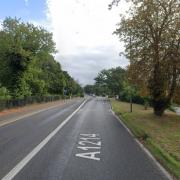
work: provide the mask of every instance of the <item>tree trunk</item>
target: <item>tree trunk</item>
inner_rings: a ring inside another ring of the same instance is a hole
[[[165,91],[165,84],[164,75],[161,71],[161,68],[158,59],[154,67],[154,75],[150,83],[150,89],[153,101],[153,104],[154,114],[158,116],[162,116],[166,108],[168,107],[169,103],[166,96]]]
[[[154,114],[158,116],[162,116],[167,107],[168,107],[169,103],[167,100],[168,99],[162,99],[156,100],[158,99],[155,100],[154,98],[153,103]]]

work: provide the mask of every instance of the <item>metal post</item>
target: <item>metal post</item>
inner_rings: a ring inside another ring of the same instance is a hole
[[[132,93],[130,96],[130,112],[132,112]]]

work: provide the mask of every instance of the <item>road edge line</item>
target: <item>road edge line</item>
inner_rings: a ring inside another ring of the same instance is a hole
[[[111,112],[112,114],[118,121],[127,131],[133,138],[138,145],[145,153],[152,161],[159,169],[169,180],[173,180],[173,178],[167,170],[160,164],[148,149],[137,139],[131,131],[125,124],[115,113],[111,108]]]
[[[29,153],[16,165],[0,180],[10,180],[14,178],[28,163],[49,141],[61,130],[59,129],[62,129],[67,122],[79,111],[87,101],[86,99],[85,99],[76,110],[72,113],[59,125],[43,140]]]

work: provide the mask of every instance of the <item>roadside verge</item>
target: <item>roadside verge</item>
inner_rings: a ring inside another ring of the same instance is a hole
[[[133,114],[128,112],[129,108],[129,104],[113,100],[111,100],[112,111],[114,115],[119,121],[128,131],[135,139],[136,141],[140,146],[164,173],[169,179],[180,179],[180,163],[177,158],[178,158],[178,152],[176,153],[177,157],[171,154],[166,150],[168,149],[163,149],[157,142],[158,138],[163,138],[163,133],[159,133],[162,131],[160,130],[158,130],[159,126],[155,126],[156,124],[156,119],[151,120],[154,121],[150,123],[151,119],[148,119],[151,112],[149,111],[150,112],[145,111],[145,114],[143,114],[144,110],[143,111],[143,106],[135,105]],[[166,144],[173,144],[174,150],[171,151],[172,153],[178,151],[178,145],[174,145],[174,141]],[[157,122],[158,123],[160,123],[160,127],[162,126],[162,130],[163,132],[165,129],[163,122]],[[167,142],[168,138],[164,137],[164,139],[162,139],[162,142]],[[157,136],[158,132],[160,136],[156,139],[154,139],[155,134]],[[172,174],[172,178],[171,175],[163,168],[165,168]],[[153,128],[152,132],[147,130],[149,129],[147,128]],[[172,128],[172,127],[168,128],[171,132]],[[176,132],[175,136],[179,135]],[[164,133],[168,134],[168,131]],[[173,136],[169,138],[171,139]],[[165,121],[167,118],[166,116]],[[164,145],[167,146],[165,143]],[[125,107],[120,107],[123,106]],[[169,116],[172,117],[174,116]],[[177,140],[178,142],[178,137]]]

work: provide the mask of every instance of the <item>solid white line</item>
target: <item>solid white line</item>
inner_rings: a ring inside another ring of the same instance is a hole
[[[23,168],[41,149],[51,140],[64,125],[75,115],[86,102],[88,100],[85,100],[73,113],[69,116],[54,130],[38,145],[26,156],[9,172],[1,179],[4,180],[10,180],[14,178]]]
[[[111,108],[111,111],[113,115],[118,121],[128,132],[134,139],[135,141],[139,146],[146,154],[152,161],[160,170],[168,179],[169,180],[173,180],[173,179],[167,170],[159,163],[147,148],[137,139],[131,131],[125,124],[115,113]]]

